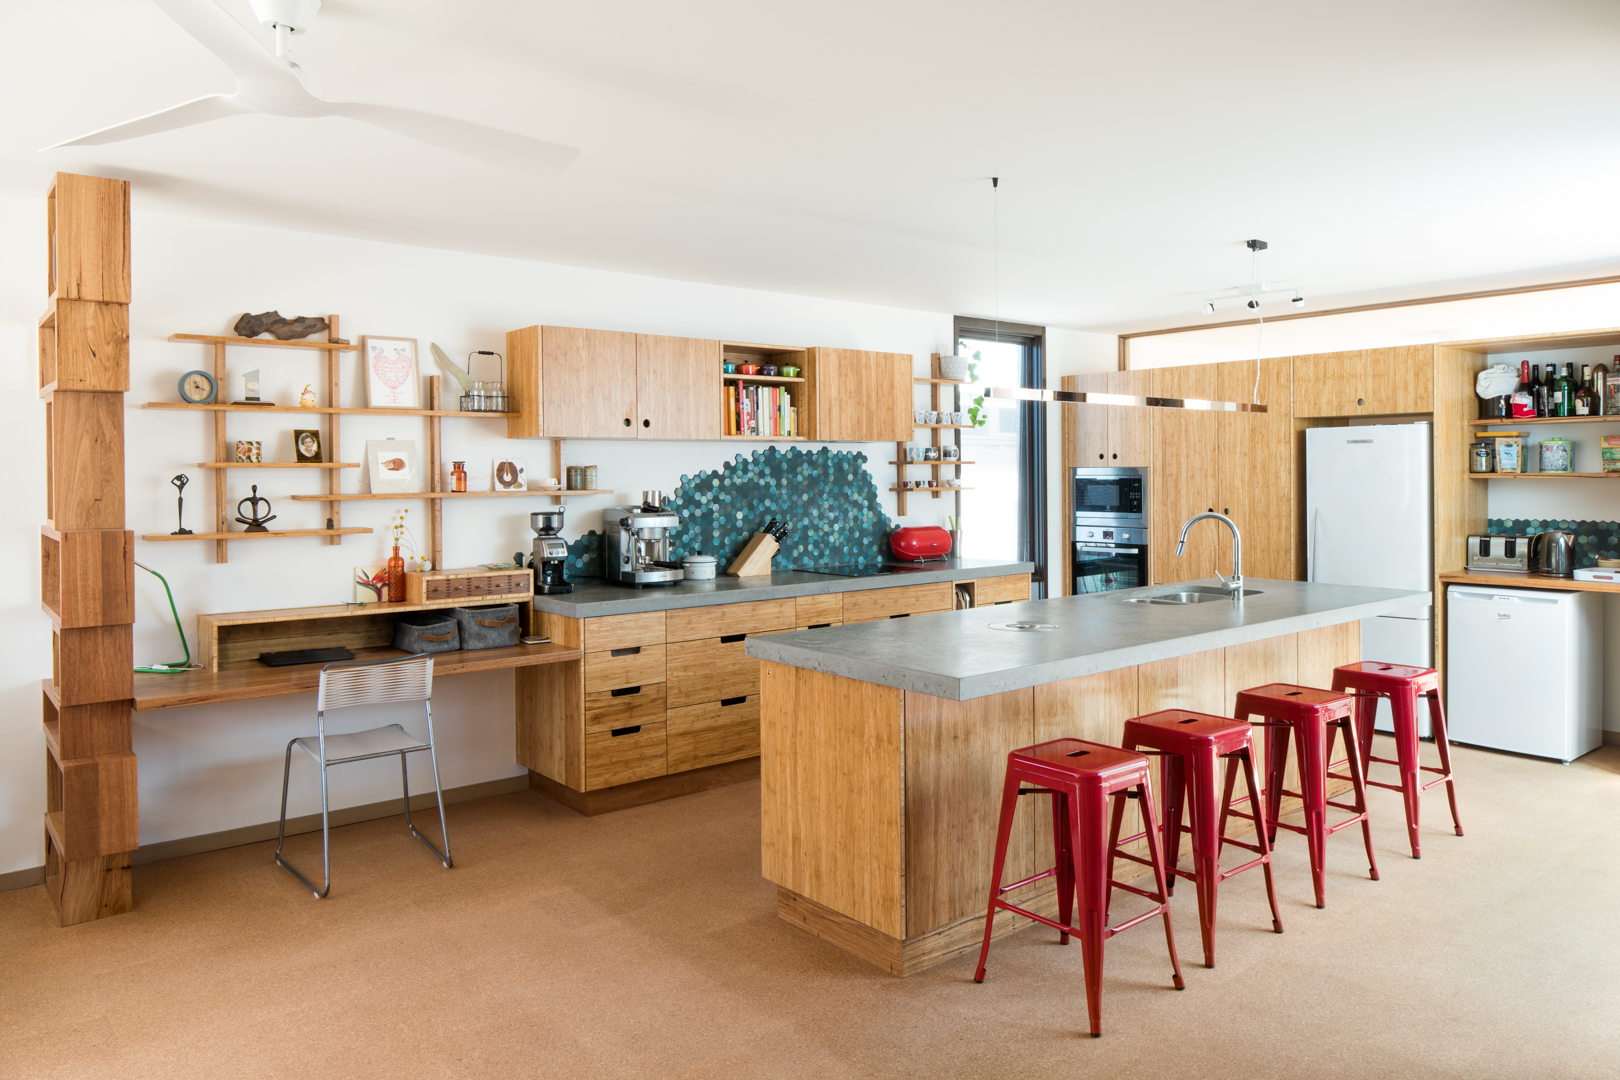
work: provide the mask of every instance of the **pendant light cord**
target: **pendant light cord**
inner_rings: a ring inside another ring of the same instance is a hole
[[[999,177],[992,177],[993,201],[993,303],[996,340],[1000,344],[999,321]]]
[[[1261,373],[1261,360],[1263,345],[1263,332],[1264,322],[1263,315],[1257,305],[1256,310],[1257,317],[1257,339],[1255,365],[1256,365],[1255,376],[1251,398],[1253,403],[1258,404],[1258,390]],[[1253,297],[1258,300],[1258,269],[1259,249],[1254,249],[1251,253],[1251,282],[1257,287]]]

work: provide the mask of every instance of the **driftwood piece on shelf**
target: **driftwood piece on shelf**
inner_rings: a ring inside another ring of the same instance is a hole
[[[245,312],[232,327],[237,336],[252,338],[267,332],[279,340],[290,340],[301,339],[328,329],[328,321],[320,317],[298,317],[291,320],[280,315],[279,311],[270,311],[255,315]]]
[[[772,559],[779,549],[777,541],[765,533],[758,533],[753,536],[740,554],[725,571],[726,576],[761,576],[770,574]]]

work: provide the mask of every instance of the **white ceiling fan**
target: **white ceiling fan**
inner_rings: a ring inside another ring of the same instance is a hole
[[[172,19],[231,68],[238,82],[235,94],[206,96],[45,148],[112,143],[243,114],[255,113],[296,118],[338,116],[369,124],[415,140],[493,164],[550,178],[563,172],[580,150],[467,121],[387,105],[327,100],[315,79],[290,58],[290,36],[304,33],[321,5],[321,0],[250,0],[255,16],[276,34],[276,54],[269,53],[249,30],[211,0],[154,0]]]

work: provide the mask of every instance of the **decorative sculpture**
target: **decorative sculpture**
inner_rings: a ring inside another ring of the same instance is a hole
[[[245,532],[269,532],[266,526],[270,521],[275,520],[275,515],[268,514],[271,507],[270,500],[257,495],[257,485],[252,485],[252,497],[240,500],[237,506],[238,514],[235,520],[246,526]],[[248,517],[241,516],[243,504],[249,505]],[[264,503],[264,511],[258,511],[258,503]]]
[[[189,477],[185,474],[178,474],[169,481],[177,488],[178,495],[177,502],[177,522],[178,528],[170,535],[194,535],[193,531],[183,527],[183,489],[189,482]]]
[[[327,320],[319,317],[298,317],[291,320],[280,315],[279,311],[270,311],[255,315],[244,313],[236,322],[233,329],[238,336],[252,338],[267,332],[279,340],[290,340],[306,338],[312,334],[329,329]]]

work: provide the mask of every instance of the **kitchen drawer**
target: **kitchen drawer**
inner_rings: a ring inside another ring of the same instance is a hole
[[[835,593],[817,596],[798,597],[795,601],[795,626],[802,628],[820,624],[840,624],[843,620],[843,595]]]
[[[745,634],[675,643],[668,646],[667,681],[667,706],[672,709],[739,696],[757,695],[760,691],[759,660],[745,656]]]
[[[670,710],[667,722],[668,772],[675,773],[760,755],[760,707],[758,695],[701,704]]]
[[[977,580],[974,591],[975,599],[975,606],[982,607],[1000,603],[1029,601],[1031,592],[1030,575],[1008,575],[997,577]]]
[[[665,612],[642,613],[584,619],[584,637],[583,648],[588,652],[608,651],[637,646],[661,644],[665,641]]]
[[[676,642],[712,638],[725,635],[792,628],[795,624],[795,603],[792,599],[728,604],[698,608],[667,611],[665,641]]]
[[[666,724],[660,722],[587,734],[585,742],[586,791],[590,791],[665,775],[667,771]]]
[[[954,606],[954,585],[950,581],[930,584],[852,592],[843,595],[843,621],[847,624],[911,614],[952,610]]]
[[[665,719],[666,688],[663,682],[594,692],[585,696],[585,731],[592,732],[659,722]]]
[[[585,689],[587,694],[625,687],[665,682],[665,645],[660,644],[601,652],[587,652],[584,659]]]

